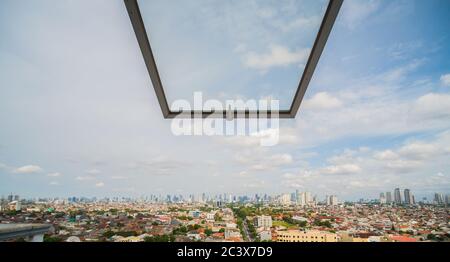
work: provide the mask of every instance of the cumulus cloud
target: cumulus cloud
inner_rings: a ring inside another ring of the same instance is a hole
[[[374,155],[375,158],[379,160],[395,160],[399,158],[398,154],[393,152],[392,150],[387,150],[380,152],[376,152]]]
[[[38,173],[43,171],[44,170],[40,167],[36,165],[28,165],[24,166],[17,168],[13,170],[13,173],[20,174],[25,174]]]
[[[450,87],[450,73],[448,74],[442,75],[440,78],[440,80],[442,84],[443,85],[449,87]]]
[[[236,155],[235,160],[239,163],[249,168],[249,170],[265,171],[274,169],[275,168],[287,165],[293,163],[293,159],[292,155],[286,153],[282,154],[271,154],[267,152],[269,151],[263,150],[258,152],[256,151],[250,150]]]
[[[343,194],[347,191],[352,193],[356,190],[374,190],[379,192],[401,185],[419,189],[430,188],[443,188],[450,183],[449,177],[444,175],[448,166],[447,162],[450,156],[450,131],[444,131],[431,138],[414,140],[409,139],[400,146],[388,147],[383,150],[375,151],[370,149],[362,150],[358,149],[352,150],[347,149],[342,152],[328,158],[327,162],[331,164],[324,167],[310,167],[300,168],[300,172],[290,172],[282,175],[282,185],[291,188],[311,188],[319,190],[318,185],[322,185],[325,189],[320,189],[323,192],[327,190],[331,193],[336,193],[337,188]],[[445,167],[444,171],[431,171],[441,167]],[[344,179],[338,175],[346,175]]]
[[[357,173],[361,171],[361,169],[358,165],[354,164],[344,164],[340,165],[336,165],[328,166],[324,168],[320,169],[320,171],[319,172],[323,174],[334,175],[340,175],[353,174]]]
[[[81,181],[85,181],[92,180],[95,178],[91,176],[78,176],[77,175],[76,180]]]
[[[257,69],[262,71],[266,71],[271,68],[276,67],[280,67],[287,66],[295,64],[300,64],[305,63],[310,53],[310,49],[303,49],[295,51],[291,51],[286,47],[275,45],[270,48],[270,53],[258,54],[254,52],[247,53],[244,60],[244,64],[249,68]]]
[[[111,179],[116,180],[123,180],[128,178],[124,176],[123,176],[111,176]]]
[[[95,187],[103,187],[106,185],[102,182],[99,182],[95,184]]]
[[[62,174],[58,172],[53,172],[55,173],[51,173],[47,174],[47,176],[52,177],[60,177]]]
[[[342,9],[342,20],[347,27],[351,29],[356,28],[359,24],[365,20],[377,11],[380,5],[380,0],[349,0],[344,2]]]
[[[428,93],[418,98],[414,106],[414,111],[423,116],[428,118],[432,118],[449,117],[450,115],[450,95],[448,94]]]
[[[321,21],[321,17],[317,16],[314,16],[310,17],[300,17],[289,22],[280,24],[280,29],[284,32],[290,32],[296,30],[298,33],[298,30],[306,30],[310,29],[319,28]]]
[[[310,99],[308,99],[303,102],[303,106],[305,109],[309,109],[313,110],[315,109],[320,110],[325,109],[331,109],[338,108],[342,106],[342,101],[326,92],[320,92],[316,94]]]
[[[97,169],[89,169],[91,170],[87,170],[86,173],[92,175],[96,175],[101,173],[101,171]]]

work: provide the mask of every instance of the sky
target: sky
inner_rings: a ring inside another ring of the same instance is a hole
[[[320,198],[334,193],[341,199],[377,198],[380,192],[392,191],[397,187],[410,189],[418,197],[431,197],[434,192],[450,193],[450,29],[450,2],[445,0],[345,0],[342,8],[296,118],[280,121],[280,144],[270,147],[261,147],[256,136],[173,136],[170,121],[163,118],[122,0],[5,0],[0,2],[0,195],[15,193],[24,197],[111,196],[141,196],[156,194],[230,193],[234,194],[279,193],[308,190]],[[175,5],[176,1],[139,2],[143,8],[149,3],[160,9],[144,21],[156,25],[148,28],[163,82],[167,84],[168,100],[188,98],[197,86],[210,96],[256,99],[267,96],[278,98],[286,105],[298,82],[311,34],[306,33],[299,37],[295,32],[311,32],[322,9],[304,4],[312,1],[247,1],[189,1],[190,7]],[[313,15],[304,11],[303,6],[316,10]],[[189,15],[181,16],[182,9]],[[196,45],[211,39],[202,46]],[[250,18],[240,23],[242,17]]]

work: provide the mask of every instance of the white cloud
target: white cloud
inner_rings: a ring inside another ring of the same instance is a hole
[[[87,170],[86,173],[92,175],[96,175],[101,173],[101,171],[97,169],[89,169],[91,170]]]
[[[292,155],[286,153],[284,154],[273,154],[271,155],[269,151],[263,150],[259,151],[255,150],[251,150],[237,154],[235,159],[238,163],[242,164],[247,167],[251,170],[264,171],[270,170],[293,163],[293,159]]]
[[[268,157],[270,158],[267,160],[270,161],[272,165],[284,165],[289,164],[293,162],[293,159],[291,155],[289,154],[279,154]]]
[[[38,173],[43,171],[44,170],[40,167],[36,165],[28,165],[24,166],[17,168],[13,170],[13,173],[21,174],[25,174]]]
[[[49,185],[54,186],[60,185],[59,184],[59,182],[55,181],[51,181],[49,184]]]
[[[420,114],[425,117],[433,118],[437,118],[445,116],[450,116],[450,94],[445,94],[429,93],[418,98],[414,106],[414,111]]]
[[[300,30],[306,30],[314,28],[319,28],[321,22],[321,18],[317,16],[312,16],[314,17],[301,17],[293,20],[287,23],[284,23],[280,25],[280,29],[284,32],[290,32],[294,30],[297,32]]]
[[[428,187],[432,190],[436,188],[447,188],[450,183],[449,177],[443,174],[448,171],[448,161],[450,154],[450,131],[445,131],[430,139],[414,140],[409,139],[402,145],[378,151],[364,150],[344,150],[344,152],[328,158],[327,161],[333,165],[322,167],[313,167],[301,168],[300,173],[285,173],[280,180],[283,186],[290,188],[302,188],[310,190],[319,190],[324,193],[354,194],[356,190],[361,190],[361,193],[372,192],[382,192],[399,185],[411,188],[415,190],[423,190]],[[346,175],[344,180],[341,176],[332,176],[332,174]]]
[[[440,82],[441,80],[442,85],[449,87],[450,87],[450,74],[444,74],[446,75],[442,75],[440,78]]]
[[[103,182],[99,182],[95,184],[95,187],[104,187],[105,184]]]
[[[252,182],[248,183],[244,183],[242,186],[245,188],[250,189],[257,189],[264,188],[265,186],[265,181],[261,180]]]
[[[342,175],[353,174],[357,173],[361,171],[361,169],[358,165],[354,164],[343,164],[341,165],[334,165],[323,168],[318,171],[322,174],[337,175]]]
[[[329,93],[325,92],[320,92],[316,94],[312,97],[313,98],[304,101],[303,106],[306,109],[310,109],[315,110],[315,109],[319,110],[326,109],[331,109],[338,108],[342,106],[342,102],[337,98],[330,95]]]
[[[413,160],[398,159],[396,160],[390,161],[385,164],[385,167],[392,170],[396,172],[404,173],[408,173],[415,170],[421,166],[422,164],[421,162]]]
[[[53,172],[55,173],[51,173],[47,174],[47,176],[52,177],[60,177],[62,174],[58,172]]]
[[[95,178],[91,176],[78,176],[77,175],[76,180],[83,181],[93,180]]]
[[[438,145],[426,143],[424,142],[418,142],[414,143],[411,143],[404,146],[397,151],[400,155],[405,157],[409,159],[417,160],[421,160],[428,159],[436,155],[437,154],[441,153],[439,149]]]
[[[259,54],[252,52],[250,52],[245,55],[244,64],[249,68],[257,69],[262,71],[266,71],[273,67],[279,67],[305,63],[309,55],[310,51],[309,49],[303,49],[295,51],[291,51],[287,48],[282,46],[275,45],[270,48],[270,53],[263,54]]]
[[[352,29],[356,28],[359,24],[365,20],[378,10],[380,4],[380,0],[345,0],[342,9],[342,19],[347,27]]]
[[[374,156],[376,159],[383,160],[395,160],[399,158],[398,154],[393,152],[392,150],[386,150],[384,151],[375,153]]]
[[[116,180],[123,180],[128,178],[124,176],[123,176],[111,176],[111,179]]]

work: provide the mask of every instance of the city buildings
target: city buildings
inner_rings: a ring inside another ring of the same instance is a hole
[[[409,189],[405,189],[404,192],[404,203],[408,205],[412,205],[415,204],[415,200],[414,197]]]
[[[380,204],[386,204],[387,202],[387,200],[384,193],[380,193],[380,197],[379,198]]]
[[[444,199],[443,194],[439,193],[435,193],[434,197],[434,201],[435,203],[440,205],[444,204]]]
[[[391,204],[392,202],[392,196],[391,192],[386,192],[386,204]]]
[[[258,216],[254,217],[253,222],[255,227],[259,227],[268,228],[272,227],[272,217],[270,216],[260,215],[262,216]]]
[[[277,242],[338,242],[337,235],[338,234],[333,233],[314,230],[303,231],[299,230],[288,230],[284,231],[277,231]]]
[[[338,200],[337,196],[333,195],[329,196],[327,196],[326,199],[326,204],[329,205],[333,206],[334,205],[338,205]]]
[[[52,230],[45,234],[44,241],[76,241],[87,242],[96,241],[119,242],[164,241],[203,241],[207,242],[276,241],[290,242],[325,241],[334,241],[335,234],[338,241],[361,242],[449,241],[450,227],[448,223],[448,194],[437,193],[427,201],[426,199],[416,202],[411,190],[406,188],[402,193],[407,198],[401,199],[402,204],[387,204],[387,194],[380,194],[380,199],[362,200],[357,202],[345,201],[338,204],[338,197],[334,195],[327,196],[324,202],[314,201],[307,192],[298,192],[275,195],[259,194],[252,196],[233,196],[230,204],[228,193],[214,196],[203,194],[193,200],[191,196],[185,197],[181,195],[152,195],[148,197],[132,198],[89,198],[83,197],[20,199],[16,201],[14,197],[3,198],[1,202],[4,208],[0,211],[0,224],[42,224],[50,226]],[[290,201],[281,201],[288,196]],[[386,203],[382,201],[384,195]],[[399,188],[396,193],[401,192]]]
[[[394,200],[395,204],[399,205],[402,204],[402,199],[401,192],[399,188],[396,188],[394,191]]]

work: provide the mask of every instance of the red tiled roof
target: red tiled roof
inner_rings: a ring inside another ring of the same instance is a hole
[[[389,237],[393,240],[397,242],[417,242],[417,239],[409,237],[403,236],[391,236],[393,237]]]

